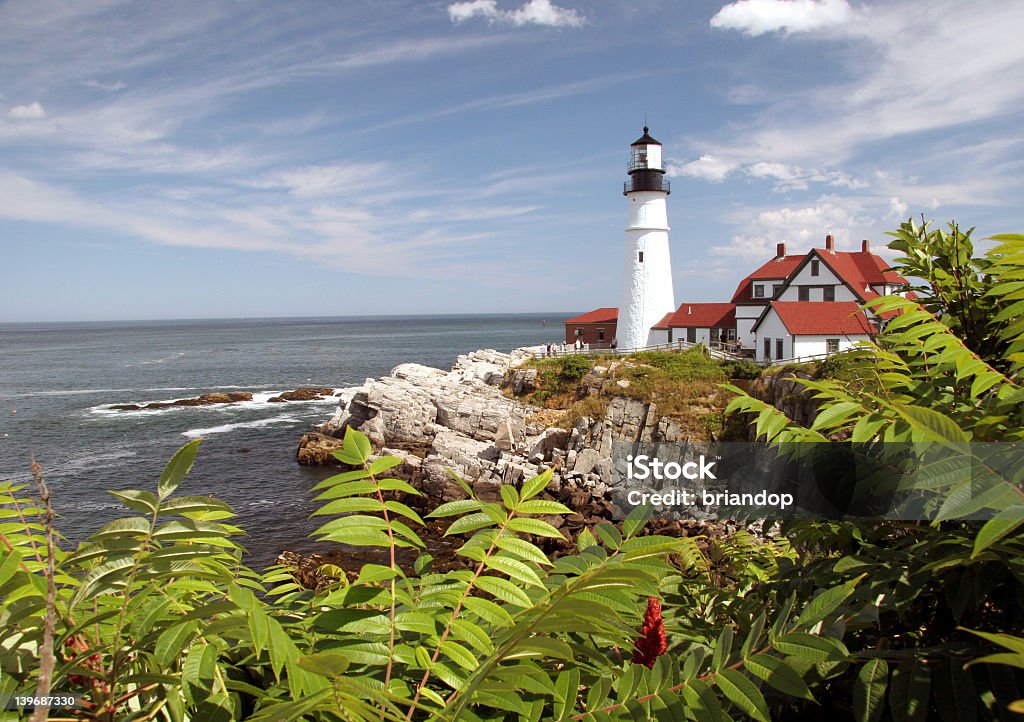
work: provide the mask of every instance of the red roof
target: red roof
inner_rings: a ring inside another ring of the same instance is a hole
[[[675,312],[669,312],[654,326],[651,328],[664,330],[669,328],[669,323]]]
[[[772,301],[771,306],[791,335],[872,335],[874,330],[864,313],[860,310],[857,302],[852,301],[830,302],[804,301],[790,302]],[[760,325],[762,320],[767,316],[767,312],[754,324],[755,331]]]
[[[682,303],[676,312],[666,315],[655,328],[684,327],[710,328],[719,327],[735,327],[735,305],[731,303]]]
[[[563,324],[609,323],[617,322],[618,308],[600,308],[584,314],[566,320]]]
[[[741,303],[753,300],[751,285],[754,280],[760,280],[783,279],[789,276],[804,259],[806,255],[795,255],[770,260],[740,282],[732,298],[732,303]]]

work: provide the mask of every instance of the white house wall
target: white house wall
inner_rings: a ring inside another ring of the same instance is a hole
[[[736,327],[737,339],[742,341],[742,348],[753,348],[754,336],[752,327],[765,308],[762,306],[736,306]]]
[[[784,356],[792,353],[792,346],[789,333],[774,309],[770,309],[757,329],[755,348],[755,358],[759,361],[764,361],[764,339],[768,338],[772,340],[771,356],[774,360],[776,353],[776,339],[781,338],[785,339]]]
[[[844,351],[854,346],[857,342],[870,340],[868,335],[858,335],[844,336],[839,334],[831,335],[812,335],[796,336],[795,341],[795,356],[802,357],[821,356],[827,354],[827,338],[839,338],[839,351]]]
[[[666,329],[651,329],[649,337],[650,345],[656,345],[667,344],[669,341],[669,331]]]
[[[834,300],[838,302],[841,301],[856,301],[858,300],[845,285],[838,284],[833,286],[834,290]],[[799,289],[795,286],[791,284],[782,294],[778,300],[785,301],[799,301]],[[811,287],[809,291],[808,301],[824,301],[824,289]],[[831,279],[822,283],[822,285],[832,285]]]

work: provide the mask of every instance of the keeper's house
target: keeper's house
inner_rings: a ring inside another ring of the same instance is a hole
[[[776,255],[742,280],[729,303],[683,303],[674,311],[668,312],[651,329],[651,345],[683,341],[737,349],[763,363],[784,360],[798,360],[835,353],[872,338],[883,318],[860,310],[861,305],[882,295],[903,294],[907,281],[891,270],[883,259],[871,252],[869,240],[863,241],[859,251],[848,252],[836,251],[833,236],[827,235],[824,248],[815,248],[801,255],[787,255],[785,242],[777,245]],[[603,308],[566,321],[566,339],[570,344],[578,337],[590,344],[605,348],[615,333],[616,309]]]
[[[593,348],[611,348],[613,342],[616,338],[618,308],[600,308],[564,321],[565,329],[565,343],[571,345],[579,340]]]

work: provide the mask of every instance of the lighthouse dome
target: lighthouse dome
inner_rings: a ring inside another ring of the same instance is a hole
[[[661,146],[661,143],[649,135],[649,129],[646,125],[643,129],[643,135],[631,144],[631,146],[650,145],[656,145]]]

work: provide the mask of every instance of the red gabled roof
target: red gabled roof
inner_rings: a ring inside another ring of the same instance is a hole
[[[682,303],[677,311],[668,315],[660,322],[656,328],[681,327],[712,328],[717,327],[730,327],[735,326],[735,305],[731,303]]]
[[[829,302],[807,301],[788,302],[772,301],[770,305],[791,335],[872,335],[875,331],[866,316],[859,308],[859,303],[852,301]],[[755,331],[770,311],[766,311],[753,326]]]
[[[618,308],[600,308],[564,321],[564,324],[606,323],[617,322]]]
[[[660,330],[667,330],[669,327],[669,323],[675,312],[669,312],[654,326],[652,328]]]
[[[816,249],[818,257],[839,277],[850,286],[856,296],[865,302],[878,298],[879,294],[870,287],[874,285],[891,284],[902,285],[908,282],[894,271],[887,270],[889,265],[880,257],[870,252],[836,252],[832,253],[822,249]],[[896,313],[891,311],[877,314],[887,319]]]
[[[794,255],[770,260],[741,281],[731,299],[733,303],[741,303],[753,300],[751,285],[754,280],[786,279],[805,257],[805,255]]]

